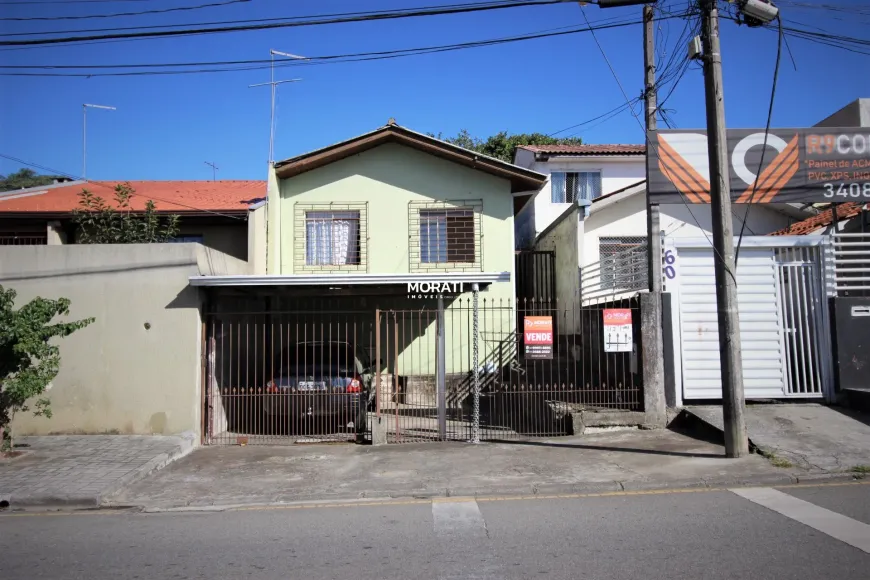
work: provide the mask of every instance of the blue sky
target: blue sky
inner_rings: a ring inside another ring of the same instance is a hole
[[[489,47],[380,61],[288,67],[276,70],[276,78],[303,77],[304,81],[279,88],[275,158],[283,159],[374,129],[392,118],[414,130],[452,135],[464,128],[481,137],[500,131],[550,133],[601,115],[625,101],[592,36],[585,33]],[[88,112],[88,177],[92,179],[211,179],[210,161],[218,164],[221,179],[264,179],[268,154],[269,88],[248,88],[248,84],[269,81],[269,69],[229,73],[104,78],[0,77],[0,152],[76,175],[81,174],[83,102],[113,105],[118,110]],[[580,7],[573,3],[433,17],[162,39],[0,50],[0,65],[110,64],[265,59],[270,48],[312,57],[474,41],[585,24]],[[788,41],[797,69],[784,49],[772,126],[809,126],[856,98],[870,95],[870,57],[791,37]],[[196,11],[121,18],[28,23],[0,21],[3,34],[307,15],[457,3],[461,0],[253,0],[244,3]],[[764,127],[776,48],[776,33],[721,22],[727,123],[729,127]],[[12,5],[0,0],[0,18],[128,12],[209,3],[221,0],[152,0],[117,2]],[[639,25],[596,33],[628,96],[639,96],[642,86],[642,31]],[[847,36],[864,37],[870,17],[781,3],[786,26],[798,22]],[[695,66],[684,76],[667,106],[677,128],[705,126],[701,71]],[[584,126],[578,136],[591,143],[642,142],[643,134],[632,114],[625,112],[609,120]],[[640,6],[605,10],[590,4],[584,9],[590,21],[639,18]],[[686,45],[675,46],[683,21],[669,21],[660,24],[661,50],[685,55]],[[22,166],[0,158],[0,174],[14,171]],[[686,0],[665,0],[675,10],[687,6]],[[839,5],[861,6],[854,0],[838,0]]]

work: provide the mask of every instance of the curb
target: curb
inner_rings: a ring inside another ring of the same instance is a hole
[[[492,488],[461,487],[437,490],[424,490],[400,492],[368,491],[360,492],[354,496],[343,495],[312,497],[284,497],[276,496],[264,501],[247,502],[241,497],[227,499],[221,502],[191,502],[185,505],[119,505],[103,504],[104,509],[134,509],[144,513],[212,512],[285,507],[339,507],[343,505],[380,504],[433,501],[454,498],[487,500],[494,498],[533,499],[537,497],[558,498],[553,496],[564,496],[567,500],[574,496],[613,495],[650,492],[673,493],[696,491],[710,491],[744,487],[788,487],[802,484],[806,485],[831,483],[860,482],[862,478],[846,473],[817,474],[800,476],[784,474],[767,474],[749,478],[726,478],[706,480],[692,479],[676,480],[665,483],[650,480],[552,484],[538,484],[531,486]]]
[[[6,495],[0,494],[0,501],[8,502],[8,507],[4,509],[10,511],[33,510],[91,510],[103,507],[110,497],[125,487],[142,479],[165,467],[171,463],[187,455],[195,449],[196,437],[191,433],[184,433],[178,436],[180,443],[171,451],[159,454],[137,469],[125,474],[112,482],[109,486],[97,493],[80,495],[70,494],[50,494]]]

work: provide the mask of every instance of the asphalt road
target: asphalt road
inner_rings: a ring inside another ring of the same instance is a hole
[[[153,579],[406,579],[527,579],[531,578],[617,580],[636,579],[699,580],[867,580],[870,576],[870,485],[851,484],[795,488],[654,493],[539,499],[488,498],[475,501],[448,500],[256,509],[229,512],[140,514],[92,513],[66,515],[0,514],[0,578],[6,580],[69,579],[104,580]]]

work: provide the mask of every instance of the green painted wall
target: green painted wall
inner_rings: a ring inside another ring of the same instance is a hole
[[[386,144],[368,151],[279,182],[280,209],[270,208],[270,231],[269,240],[270,274],[299,274],[297,255],[302,245],[294,242],[297,236],[302,239],[305,231],[297,231],[295,204],[366,203],[366,273],[408,273],[410,269],[409,207],[411,202],[428,201],[481,200],[481,272],[511,272],[511,282],[494,284],[480,294],[481,304],[514,301],[514,244],[513,203],[509,181],[396,144]],[[421,335],[413,341],[404,341],[402,374],[434,372],[434,325],[414,331]],[[470,343],[467,336],[453,341],[448,335],[447,356],[448,372],[468,370]],[[513,317],[499,316],[499,323],[492,319],[487,326],[488,338],[481,343],[481,362],[502,334],[514,332]],[[471,292],[461,297],[470,301]],[[279,230],[280,236],[271,234]]]

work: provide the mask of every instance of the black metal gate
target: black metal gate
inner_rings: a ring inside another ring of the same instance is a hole
[[[538,251],[524,250],[515,252],[515,261],[516,295],[518,303],[532,300],[547,307],[555,306],[556,296],[556,267],[554,251]]]

